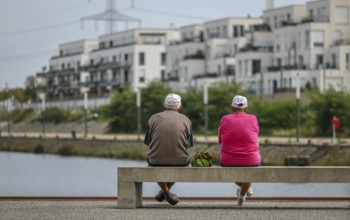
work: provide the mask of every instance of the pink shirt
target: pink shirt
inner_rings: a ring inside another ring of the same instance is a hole
[[[248,114],[241,112],[230,114],[222,117],[219,126],[218,132],[219,144],[221,144],[221,164],[228,165],[253,165],[257,164],[261,162],[261,158],[259,148],[258,138],[259,130],[258,122],[256,116]]]

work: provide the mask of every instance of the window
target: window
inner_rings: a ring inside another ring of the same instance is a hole
[[[261,71],[261,60],[253,60],[252,63],[252,74],[255,75],[256,73],[260,73]]]
[[[245,60],[245,75],[248,75],[248,67],[249,69],[248,64],[248,60]]]
[[[124,82],[127,83],[129,82],[129,73],[126,69],[124,72]]]
[[[128,60],[128,54],[124,54],[124,61],[127,62]]]
[[[113,43],[112,39],[109,43],[109,46],[112,47],[113,47]]]
[[[310,40],[310,32],[309,31],[305,31],[305,48],[310,48],[310,43],[311,45]]]
[[[318,54],[317,56],[316,54],[316,68],[323,68],[323,55]]]
[[[144,52],[140,52],[139,55],[139,65],[143,66],[144,64],[145,66],[145,53]]]
[[[100,44],[100,49],[104,49],[105,48],[105,44],[106,43],[102,42]]]
[[[223,37],[226,38],[227,36],[227,28],[225,24],[223,27]]]
[[[313,40],[312,45],[314,47],[324,47],[324,31],[312,31],[312,42]]]
[[[238,27],[237,26],[233,26],[233,37],[238,37]]]
[[[349,24],[349,6],[337,6],[336,9],[335,16],[335,20],[336,24]]]
[[[277,28],[278,26],[278,19],[276,15],[274,18],[274,27]]]
[[[77,61],[77,68],[80,68],[80,61]]]
[[[312,19],[314,18],[313,10],[311,8],[309,11],[309,18]]]
[[[161,65],[166,65],[166,53],[161,53]]]
[[[116,62],[116,55],[114,55],[112,59],[113,59],[113,62]]]
[[[64,70],[65,68],[65,64],[63,64],[65,63],[61,64],[61,69]]]
[[[161,70],[161,81],[164,82],[165,80],[165,70]]]
[[[303,68],[304,64],[304,59],[302,55],[299,55],[299,67],[302,68]]]
[[[92,58],[90,61],[90,65],[94,65],[94,60]]]
[[[244,26],[242,25],[241,24],[240,29],[241,36],[244,36],[245,35]]]
[[[346,57],[346,69],[349,70],[350,70],[350,53],[347,53],[345,57]]]
[[[282,63],[281,58],[277,58],[276,61],[277,66],[280,67],[281,67]]]
[[[145,81],[145,70],[140,70],[139,82],[142,83],[146,82]]]
[[[239,75],[243,74],[242,73],[242,62],[243,61],[239,60]]]
[[[336,68],[336,54],[332,54],[332,66],[330,67],[335,68]]]

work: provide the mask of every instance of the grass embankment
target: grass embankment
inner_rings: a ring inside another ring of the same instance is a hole
[[[55,154],[63,156],[103,157],[101,158],[122,159],[141,160],[145,161],[147,156],[147,146],[138,141],[104,140],[89,139],[89,140],[82,139],[77,140],[57,138],[56,139],[36,138],[0,137],[0,151],[23,152],[42,154]],[[295,157],[308,157],[316,152],[320,149],[320,146],[297,146],[293,145],[273,146],[264,144],[260,146],[261,153],[263,161],[262,162],[263,165],[278,166],[284,165],[286,157],[294,156]],[[310,165],[333,166],[350,166],[350,146],[328,146],[327,154],[318,159]],[[216,143],[210,145],[198,143],[194,147],[189,149],[189,153],[193,155],[197,152],[208,150],[208,151],[212,152],[214,157],[213,162],[215,165],[219,165],[219,147]]]

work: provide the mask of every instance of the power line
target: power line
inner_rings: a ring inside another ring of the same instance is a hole
[[[43,38],[28,42],[24,42],[18,43],[14,45],[12,44],[5,47],[0,47],[0,51],[3,51],[7,49],[7,50],[12,48],[16,48],[26,46],[33,46],[33,44],[40,43],[42,46],[43,41],[54,40],[60,40],[56,38],[59,37],[65,36],[65,37],[69,36],[73,36],[78,35],[82,36],[82,34],[80,31],[76,31],[74,32],[62,33],[58,35],[59,34],[54,34],[54,37],[48,38]],[[85,34],[96,33],[96,31],[89,31],[82,33]],[[83,36],[82,38],[84,38]]]
[[[0,24],[1,25],[7,25],[16,23],[24,21],[32,20],[33,19],[48,16],[52,17],[51,16],[54,14],[66,13],[67,11],[82,7],[82,6],[86,6],[86,3],[82,4],[81,4],[69,7],[70,8],[64,8],[57,10],[56,10],[53,12],[44,13],[40,15],[24,18],[22,18],[15,20],[7,22],[1,23]]]
[[[196,16],[181,14],[169,12],[159,11],[142,8],[138,8],[140,7],[133,6],[132,10],[140,11],[155,14],[160,14],[173,17],[187,18],[191,19],[204,20],[209,20],[213,18],[206,17]]]
[[[47,56],[48,53],[52,53],[58,50],[56,49],[48,49],[50,50],[39,51],[31,53],[21,54],[12,56],[0,57],[0,62],[3,61],[22,61],[24,59],[31,59],[37,57],[38,57],[45,54]]]
[[[40,31],[50,29],[52,29],[64,26],[75,24],[79,23],[79,21],[73,20],[75,21],[71,21],[54,25],[41,27],[32,29],[27,29],[18,31],[10,32],[6,32],[2,34],[0,34],[0,36],[9,36],[13,35],[26,33]]]

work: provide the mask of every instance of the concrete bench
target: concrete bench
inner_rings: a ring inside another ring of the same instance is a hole
[[[275,183],[279,182],[288,183],[350,183],[350,167],[275,167],[273,166],[269,167],[215,167],[205,168],[183,167],[118,167],[118,208],[136,208],[142,206],[142,186],[143,182],[233,182],[266,182]]]

